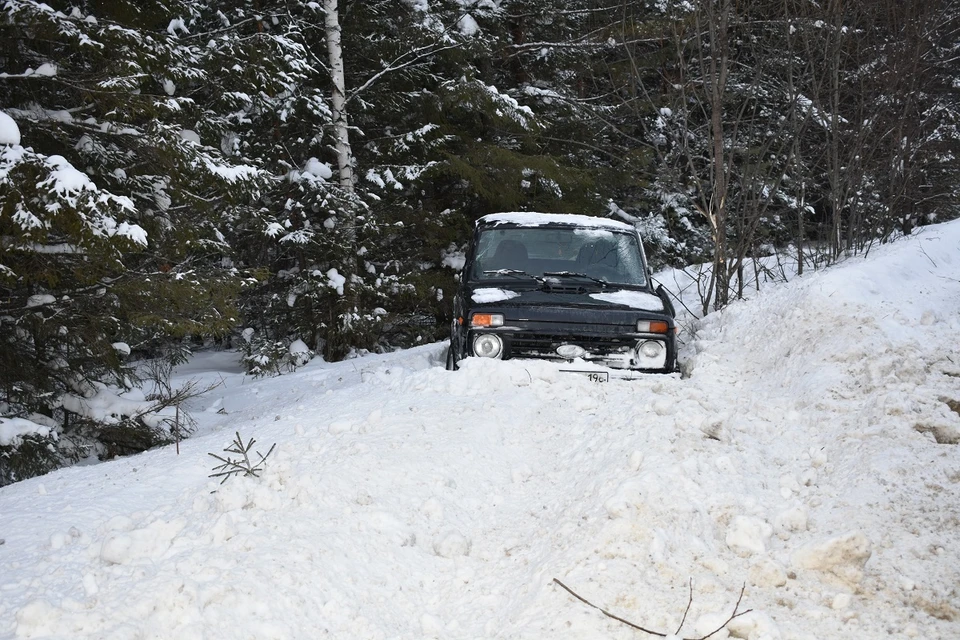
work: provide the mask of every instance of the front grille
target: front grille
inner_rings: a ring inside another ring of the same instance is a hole
[[[548,293],[559,293],[584,294],[588,292],[587,288],[582,285],[577,284],[555,283],[548,283],[543,286],[543,290]]]
[[[512,334],[509,336],[508,351],[510,357],[529,358],[559,358],[555,350],[560,346],[566,344],[573,344],[581,347],[594,357],[602,357],[617,354],[631,354],[637,341],[631,338],[620,338],[612,336],[586,336],[566,337],[544,334]]]

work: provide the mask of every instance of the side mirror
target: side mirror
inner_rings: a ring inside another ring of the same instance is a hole
[[[676,316],[676,312],[668,293],[664,288],[662,284],[659,284],[655,291],[656,295],[660,298],[664,305],[664,309],[668,312],[670,316],[674,317]]]

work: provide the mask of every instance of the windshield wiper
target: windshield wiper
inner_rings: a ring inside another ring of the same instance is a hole
[[[498,269],[496,270],[486,270],[481,273],[486,274],[491,274],[509,276],[517,278],[527,278],[532,279],[542,284],[544,280],[540,277],[521,270],[511,269]]]
[[[609,282],[603,279],[594,277],[583,273],[566,271],[557,271],[555,272],[544,272],[543,276],[562,277],[575,277],[589,280],[600,285],[600,286],[605,288],[611,286]]]

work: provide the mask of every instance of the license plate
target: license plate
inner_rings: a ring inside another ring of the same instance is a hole
[[[564,372],[574,373],[586,376],[588,380],[593,383],[605,383],[609,381],[609,372],[601,371],[571,370],[560,370]]]

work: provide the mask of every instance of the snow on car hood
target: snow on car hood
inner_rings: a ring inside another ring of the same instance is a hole
[[[486,287],[473,289],[470,298],[475,304],[494,304],[500,302],[511,301],[511,305],[532,306],[536,305],[563,306],[601,306],[605,304],[659,313],[664,311],[663,304],[659,297],[648,292],[635,290],[616,290],[604,292],[561,293],[546,291],[539,288],[522,290],[516,290],[505,288]]]
[[[475,303],[482,304],[499,302],[509,300],[520,296],[520,294],[514,291],[498,288],[479,288],[472,291],[471,298]]]
[[[627,290],[619,290],[619,291],[589,294],[594,299],[630,307],[636,309],[659,312],[664,310],[663,303],[659,297],[649,293],[641,291]]]

